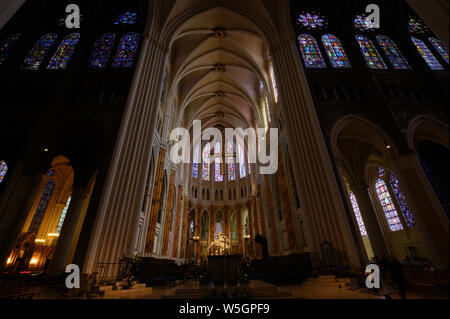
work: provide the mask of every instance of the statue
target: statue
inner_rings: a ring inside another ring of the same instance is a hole
[[[216,240],[210,245],[209,250],[209,255],[212,256],[225,256],[230,254],[231,246],[229,240],[221,233],[220,232],[217,236]]]

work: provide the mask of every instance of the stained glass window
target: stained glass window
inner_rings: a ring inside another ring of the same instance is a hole
[[[203,170],[202,179],[205,181],[209,181],[210,179],[210,164],[208,163],[209,161],[211,149],[211,147],[209,143],[205,146],[203,153]]]
[[[132,33],[125,34],[121,39],[119,47],[112,66],[114,68],[131,68],[133,65],[134,58],[137,51],[138,45],[140,38],[139,34],[134,32],[130,32]]]
[[[365,59],[367,64],[370,69],[383,69],[383,70],[387,69],[387,67],[374,45],[372,41],[366,37],[361,35],[356,35],[356,39],[360,46],[361,51]]]
[[[354,26],[357,30],[362,31],[374,31],[376,30],[369,22],[366,16],[367,15],[357,15],[354,20]]]
[[[273,64],[271,64],[270,67],[270,74],[272,85],[274,92],[275,101],[277,104],[279,95],[278,91],[277,82],[274,71]]]
[[[63,40],[52,59],[47,67],[47,69],[55,70],[66,69],[66,68],[74,53],[80,38],[80,34],[75,33],[68,36]]]
[[[350,68],[351,66],[345,52],[339,39],[332,35],[329,34],[322,36],[322,41],[327,53],[333,68]]]
[[[42,194],[37,207],[34,215],[28,230],[28,233],[37,233],[40,227],[45,213],[47,209],[52,195],[55,187],[55,183],[54,181],[50,179],[47,183]]]
[[[8,167],[5,161],[0,161],[0,184],[1,184],[8,170]]]
[[[307,12],[309,13],[302,12],[299,16],[297,24],[309,30],[312,29],[322,29],[326,27],[328,23],[326,18],[325,17],[320,15],[313,12],[311,13]]]
[[[407,225],[410,229],[416,226],[414,215],[411,213],[406,197],[403,192],[402,192],[400,187],[398,178],[392,173],[390,173],[389,177],[389,181],[394,192],[397,198],[400,209],[401,209]]]
[[[233,143],[228,143],[227,146],[227,150],[226,154],[227,158],[228,174],[228,180],[231,181],[235,181],[236,179],[236,161],[234,155],[234,148],[232,144]]]
[[[240,167],[240,178],[245,178],[247,175],[246,165],[245,161],[245,157],[243,149],[239,143],[238,146],[238,155]]]
[[[215,181],[218,182],[223,182],[224,180],[221,170],[222,163],[221,158],[215,158]],[[215,155],[217,156],[221,155],[221,147],[220,143],[217,143],[215,147]]]
[[[386,172],[384,167],[379,167],[378,170],[378,175],[381,179],[382,178],[384,177]]]
[[[355,195],[353,194],[355,193],[351,193],[350,196],[351,201],[356,219],[360,230],[361,236],[368,236],[367,233],[363,219],[361,215],[359,206]]]
[[[56,34],[47,34],[39,39],[24,61],[21,68],[24,70],[38,70],[43,61],[55,43],[58,37]]]
[[[69,196],[69,197],[64,208],[63,209],[59,220],[58,223],[56,231],[56,233],[60,234],[59,233],[61,232],[63,224],[67,214],[71,202],[72,196]]]
[[[305,66],[308,68],[326,68],[326,64],[323,58],[316,40],[312,36],[305,34],[299,36],[298,40],[299,40],[301,52],[304,60]]]
[[[113,23],[115,24],[113,25],[121,25],[119,24],[126,25],[132,25],[136,24],[137,20],[138,20],[138,16],[137,12],[129,11],[118,15],[115,19]]]
[[[429,38],[429,41],[438,52],[441,56],[446,62],[448,65],[449,63],[449,51],[441,41],[435,38]]]
[[[15,45],[19,38],[20,38],[21,34],[17,33],[18,34],[13,34],[0,43],[0,65],[2,65],[7,58],[10,52],[11,48]]]
[[[398,231],[403,230],[403,227],[400,220],[391,196],[388,190],[386,183],[382,179],[378,179],[376,183],[376,191],[390,228],[394,232]]]
[[[268,105],[268,101],[267,96],[263,98],[262,105],[262,111],[263,119],[265,127],[266,128],[268,128],[271,121],[270,118],[269,110]]]
[[[106,67],[107,62],[114,44],[116,35],[112,33],[107,33],[103,35],[95,42],[93,50],[90,57],[89,66],[92,69],[101,69]]]
[[[415,45],[418,51],[422,57],[432,70],[442,70],[444,69],[442,65],[441,65],[433,54],[430,50],[425,44],[424,42],[414,37],[411,37],[412,41]]]
[[[193,178],[197,179],[198,177],[199,170],[200,152],[200,147],[198,144],[196,148],[195,148],[193,160]]]
[[[450,210],[449,203],[449,197],[448,180],[441,173],[431,161],[427,160],[422,160],[421,163],[423,169],[429,180],[445,211],[448,215]]]
[[[383,50],[394,68],[394,69],[401,70],[410,70],[411,68],[407,61],[394,42],[389,38],[385,36],[381,35],[377,36],[377,41]]]
[[[420,19],[416,17],[411,17],[409,23],[409,30],[411,33],[415,33],[422,34],[426,33],[430,31],[427,25]]]

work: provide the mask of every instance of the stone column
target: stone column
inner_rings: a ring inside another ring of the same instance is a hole
[[[273,202],[271,189],[270,184],[269,176],[265,175],[264,176],[264,186],[266,194],[267,204],[268,209],[267,213],[270,233],[270,237],[272,242],[272,255],[276,255],[280,254],[280,251],[278,242],[278,238],[276,228],[276,219],[275,221]]]
[[[358,203],[361,215],[363,219],[370,242],[375,256],[381,257],[383,255],[389,255],[390,251],[387,244],[377,217],[371,201],[370,196],[368,192],[369,185],[363,184],[349,186],[351,189],[355,196]]]
[[[202,212],[203,209],[200,205],[197,210],[196,220],[195,225],[196,230],[195,232],[195,236],[197,236],[200,240],[196,242],[195,247],[195,256],[197,261],[199,261],[201,256],[201,216],[203,211]]]
[[[227,239],[231,240],[230,235],[230,221],[229,210],[228,206],[225,206],[224,209],[224,221],[225,235]]]
[[[211,243],[214,241],[215,225],[215,210],[216,210],[215,206],[210,206],[209,223],[209,243]]]
[[[257,187],[257,195],[258,199],[254,199],[257,200],[257,213],[259,222],[258,225],[259,225],[258,234],[267,239],[266,224],[266,220],[265,222],[263,203],[262,192],[262,188],[260,184]],[[262,258],[262,247],[261,245],[257,245],[257,256],[258,258]]]
[[[169,251],[170,239],[170,232],[172,231],[173,213],[174,202],[175,184],[175,179],[176,171],[172,169],[171,173],[169,186],[168,197],[168,202],[166,210],[165,219],[164,233],[163,237],[162,256],[168,256]]]
[[[183,201],[182,203],[183,195],[183,186],[179,184],[178,189],[178,194],[176,212],[174,231],[172,254],[173,259],[178,257],[178,251],[180,235],[180,227],[182,211],[182,207]]]
[[[70,262],[68,259],[70,254],[73,242],[85,201],[89,194],[89,189],[85,187],[74,187],[72,195],[72,198],[61,232],[52,260],[49,270],[49,276],[56,276],[60,275],[64,272],[65,268]]]
[[[0,30],[4,27],[25,2],[25,0],[1,0],[0,3]]]
[[[242,207],[239,205],[238,204],[237,211],[237,222],[238,232],[237,230],[238,238],[238,254],[243,255],[244,251],[244,249],[243,244],[244,246],[243,234],[242,211]]]
[[[179,254],[181,259],[187,258],[186,257],[186,244],[188,240],[187,235],[187,227],[189,227],[188,222],[189,224],[189,216],[190,212],[189,201],[189,196],[185,195],[184,200],[184,212],[182,226],[180,248],[180,252]]]
[[[256,234],[254,234],[258,232],[258,227],[256,208],[256,196],[252,195],[251,201],[249,205],[250,206],[249,213],[250,232],[250,236],[251,258],[255,258],[256,256],[256,249],[255,238]]]

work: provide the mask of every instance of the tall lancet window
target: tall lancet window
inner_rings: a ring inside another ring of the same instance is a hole
[[[215,181],[218,182],[223,182],[224,180],[224,175],[223,177],[221,166],[222,168],[221,151],[221,144],[219,143],[217,143],[215,147],[215,155],[218,157],[216,157],[214,162],[215,164]]]
[[[126,34],[121,38],[118,50],[113,62],[112,67],[115,68],[131,68],[133,65],[135,55],[137,51],[138,45],[140,39],[140,35],[134,31],[130,33]]]
[[[245,178],[247,175],[247,173],[245,159],[244,151],[240,144],[238,142],[238,155],[240,167],[240,178]]]
[[[21,36],[20,32],[15,34],[13,34],[0,43],[0,66],[4,63],[8,56],[12,48],[17,42]]]
[[[416,223],[415,218],[410,209],[405,195],[404,194],[401,189],[400,186],[399,180],[395,174],[391,173],[390,173],[389,177],[389,181],[394,192],[401,210],[405,219],[406,223],[409,228],[412,228],[416,226]]]
[[[346,54],[339,39],[333,35],[327,34],[322,36],[322,41],[327,53],[333,68],[350,68],[351,66]]]
[[[356,39],[359,44],[360,48],[368,67],[371,69],[376,69],[385,70],[388,68],[387,67],[374,45],[372,41],[366,37],[361,35],[356,35]]]
[[[199,175],[199,170],[200,152],[200,147],[201,146],[197,145],[194,152],[193,161],[192,172],[193,170],[193,177],[194,179],[198,179]]]
[[[23,63],[21,67],[24,70],[31,70],[35,71],[39,69],[40,66],[48,54],[50,50],[54,45],[58,37],[56,34],[46,34],[37,41],[35,45],[26,58]]]
[[[105,67],[107,63],[112,49],[114,45],[116,35],[112,33],[106,33],[99,38],[94,44],[94,47],[90,57],[89,66],[92,69],[101,69]]]
[[[68,64],[70,61],[75,51],[75,49],[80,39],[80,33],[73,33],[65,38],[60,45],[46,69],[55,70],[59,70],[66,69]]]
[[[350,193],[350,198],[355,216],[360,230],[361,236],[364,236],[362,237],[368,236],[367,233],[365,225],[362,217],[360,211],[359,205],[357,201],[356,197],[354,193]]]
[[[403,226],[399,217],[392,198],[386,183],[384,180],[386,172],[384,168],[380,167],[378,171],[379,178],[376,182],[375,186],[378,197],[379,200],[390,228],[392,232],[400,231],[403,230]]]
[[[317,69],[326,68],[326,64],[321,53],[318,45],[316,40],[311,36],[307,34],[301,34],[298,38],[302,55],[306,68],[312,68]]]
[[[0,161],[0,184],[1,184],[8,170],[8,167],[5,161]]]
[[[270,75],[273,89],[274,93],[275,102],[278,103],[279,94],[278,90],[277,81],[274,70],[273,65],[271,62],[270,67]]]
[[[205,181],[210,181],[210,164],[208,163],[210,160],[211,147],[209,143],[205,146],[203,153],[203,170],[202,179]]]
[[[34,215],[28,230],[28,233],[37,233],[40,227],[45,213],[47,209],[52,195],[55,188],[55,183],[53,180],[49,180],[46,185],[44,189],[43,193],[40,199]]]
[[[410,70],[411,68],[407,61],[394,42],[389,38],[383,35],[377,36],[377,41],[385,53],[392,65],[394,69],[399,70]]]
[[[67,199],[66,204],[62,211],[57,227],[56,232],[57,233],[59,234],[61,232],[63,224],[67,214],[71,202],[72,196],[69,196],[68,201]]]
[[[413,42],[417,49],[419,53],[428,65],[432,70],[444,70],[443,66],[442,66],[430,50],[425,44],[424,42],[414,37],[411,37],[412,42]]]
[[[441,41],[435,38],[429,38],[430,43],[431,43],[436,50],[446,62],[448,65],[449,63],[449,51]]]
[[[227,149],[226,153],[228,170],[228,180],[231,181],[235,181],[236,179],[236,162],[234,152],[234,148],[231,142],[227,144]]]

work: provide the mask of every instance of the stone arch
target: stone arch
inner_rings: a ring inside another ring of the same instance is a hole
[[[411,121],[408,126],[407,133],[408,146],[412,149],[415,149],[415,143],[416,139],[421,139],[428,140],[441,145],[449,149],[449,132],[448,125],[430,116],[423,116],[418,116]]]

